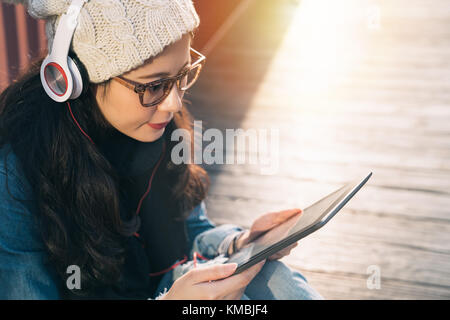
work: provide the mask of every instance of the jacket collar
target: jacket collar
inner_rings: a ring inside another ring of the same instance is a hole
[[[150,142],[142,142],[130,137],[116,129],[112,129],[98,145],[102,152],[105,156],[115,168],[121,177],[132,177],[139,176],[149,171],[158,161],[161,155],[166,132],[157,140]]]

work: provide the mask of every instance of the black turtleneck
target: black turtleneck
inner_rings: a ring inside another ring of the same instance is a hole
[[[105,156],[115,168],[120,176],[123,177],[132,178],[144,174],[149,170],[154,167],[160,157],[162,152],[165,133],[158,139],[152,142],[142,142],[128,136],[116,129],[112,129],[97,145]]]
[[[132,236],[128,240],[128,249],[123,273],[124,277],[120,287],[120,292],[133,295],[132,291],[147,290],[143,287],[149,288],[144,294],[153,294],[162,276],[149,276],[149,274],[161,271],[173,265],[177,259],[181,259],[187,252],[187,245],[186,227],[184,221],[175,221],[169,216],[167,211],[162,188],[157,186],[164,182],[157,181],[158,176],[155,172],[150,191],[142,202],[138,215],[139,219],[137,228],[139,237]],[[140,200],[148,189],[150,177],[158,161],[163,156],[165,135],[153,142],[142,142],[134,139],[115,129],[97,144],[101,151],[114,167],[120,179],[120,199],[122,219],[127,220],[135,214]],[[158,166],[157,170],[161,170],[163,166]]]

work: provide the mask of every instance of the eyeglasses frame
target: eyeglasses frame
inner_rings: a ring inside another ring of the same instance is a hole
[[[142,107],[153,107],[159,104],[167,98],[171,91],[175,82],[176,82],[179,90],[185,91],[191,87],[196,81],[200,72],[204,65],[206,58],[203,54],[192,48],[190,48],[190,51],[196,54],[199,58],[192,64],[188,67],[185,68],[176,75],[172,77],[163,78],[147,83],[141,83],[119,76],[112,78],[121,84],[137,93],[139,96]],[[147,89],[161,84],[169,81],[169,85],[163,96],[152,103],[147,105],[143,103],[143,98],[144,94]],[[181,88],[180,86],[181,80],[186,74],[196,67],[200,68],[198,69],[196,77],[188,87]]]

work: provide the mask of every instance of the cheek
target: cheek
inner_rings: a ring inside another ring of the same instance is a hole
[[[146,108],[141,107],[141,109],[139,113],[140,114],[139,117],[141,124],[145,124],[149,122],[152,122],[152,119],[156,112],[156,109],[154,108],[144,109]]]
[[[138,95],[129,90],[125,88],[116,88],[116,89],[109,97],[109,103],[115,109],[124,115],[125,115],[127,111],[139,110],[140,103],[139,100]]]
[[[145,110],[140,103],[139,96],[128,89],[124,87],[125,91],[121,88],[116,87],[111,90],[105,103],[105,108],[104,112],[109,115],[110,118],[114,119],[114,123],[119,123],[128,124],[132,126],[137,123],[141,123],[145,122],[149,120],[152,112],[151,110]]]

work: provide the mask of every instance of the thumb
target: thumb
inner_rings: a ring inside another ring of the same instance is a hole
[[[230,263],[226,264],[216,264],[208,266],[204,266],[198,265],[200,266],[189,271],[189,278],[193,283],[197,283],[216,280],[222,279],[227,277],[233,274],[237,267],[237,263]]]
[[[270,229],[282,223],[293,216],[303,211],[302,209],[296,208],[295,209],[291,209],[275,212],[268,213],[263,215],[256,220],[255,221],[252,227],[252,231],[257,232],[265,231]]]
[[[302,209],[298,208],[293,208],[295,209],[284,210],[279,212],[278,215],[277,219],[280,223],[292,217],[293,216],[302,212]]]

